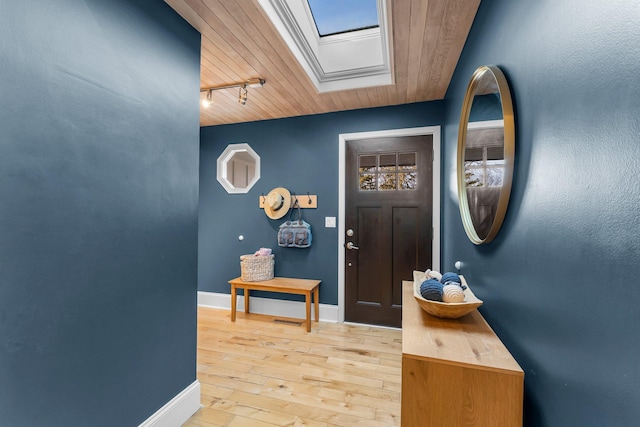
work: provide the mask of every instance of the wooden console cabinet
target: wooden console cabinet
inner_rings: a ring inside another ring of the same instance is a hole
[[[421,309],[413,296],[413,282],[405,281],[403,285],[401,426],[405,427],[478,426],[497,427],[522,425],[523,411],[524,372],[477,310],[458,319],[443,319],[431,316]]]

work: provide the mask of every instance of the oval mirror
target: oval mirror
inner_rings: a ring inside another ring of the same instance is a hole
[[[260,178],[260,158],[254,150],[246,143],[229,144],[217,160],[217,179],[227,192],[232,194],[247,193]]]
[[[513,108],[510,91],[505,76],[497,66],[480,66],[474,73],[469,83],[462,108],[458,138],[457,167],[458,193],[460,212],[465,231],[470,240],[475,244],[487,243],[493,240],[501,228],[506,212],[509,200],[513,174],[515,149],[515,128]]]

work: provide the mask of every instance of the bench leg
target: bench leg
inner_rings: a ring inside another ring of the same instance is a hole
[[[305,295],[306,315],[306,328],[307,332],[310,332],[311,328],[311,291],[307,291]]]
[[[236,300],[237,300],[236,296],[237,292],[236,287],[237,286],[233,285],[231,287],[231,321],[235,323],[236,317]]]
[[[245,313],[249,313],[249,294],[250,292],[248,288],[244,288],[244,305]]]
[[[314,287],[314,296],[315,322],[319,322],[319,286]]]

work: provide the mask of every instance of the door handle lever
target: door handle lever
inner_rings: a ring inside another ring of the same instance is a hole
[[[346,247],[347,249],[352,250],[358,250],[359,248],[352,243],[354,242],[347,242]]]

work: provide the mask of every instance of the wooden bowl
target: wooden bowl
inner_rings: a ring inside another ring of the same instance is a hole
[[[433,316],[444,318],[449,318],[453,319],[461,317],[469,313],[482,305],[483,301],[478,299],[471,290],[463,276],[460,276],[462,283],[467,288],[464,290],[465,298],[463,302],[455,303],[448,303],[428,300],[422,297],[420,293],[420,285],[421,283],[414,281],[414,297],[422,309]]]

